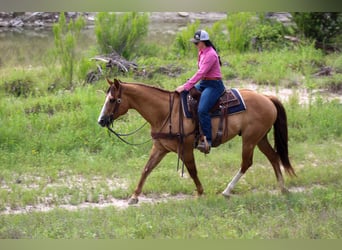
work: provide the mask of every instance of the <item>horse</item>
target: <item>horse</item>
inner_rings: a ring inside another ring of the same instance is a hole
[[[136,82],[123,82],[117,79],[113,81],[107,79],[109,86],[97,123],[103,127],[108,127],[119,117],[127,113],[129,109],[134,109],[150,124],[153,143],[148,161],[144,167],[139,181],[133,193],[129,199],[128,204],[137,204],[144,184],[148,176],[160,162],[167,153],[176,152],[185,166],[196,187],[197,196],[201,196],[204,190],[198,176],[194,156],[195,125],[192,120],[183,116],[181,108],[180,95],[177,91],[169,91],[158,87]],[[240,169],[228,184],[222,193],[223,197],[231,197],[233,189],[240,179],[252,165],[255,146],[267,157],[273,168],[281,193],[290,193],[285,186],[280,163],[289,176],[296,176],[295,172],[290,162],[288,154],[288,135],[287,118],[285,108],[276,96],[264,95],[248,89],[239,89],[240,93],[246,106],[246,111],[229,116],[224,122],[228,132],[221,137],[222,144],[232,139],[238,135],[242,137],[242,159]],[[212,118],[212,132],[214,141],[219,125],[219,118]],[[275,148],[270,145],[267,136],[273,125]]]

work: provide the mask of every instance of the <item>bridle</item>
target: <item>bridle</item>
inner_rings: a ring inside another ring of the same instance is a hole
[[[135,130],[129,133],[121,134],[123,133],[118,133],[111,128],[110,125],[114,126],[113,125],[114,117],[117,112],[118,112],[120,105],[122,101],[121,97],[122,93],[122,89],[121,85],[119,85],[118,92],[118,97],[109,100],[112,104],[114,101],[115,105],[112,113],[110,114],[113,119],[111,123],[106,126],[109,132],[110,131],[112,133],[119,139],[123,142],[129,145],[136,146],[148,143],[148,142],[152,140],[150,139],[140,143],[133,143],[129,142],[123,138],[121,137],[126,137],[134,134],[141,130],[147,123],[146,121],[142,126]]]
[[[121,101],[122,89],[121,85],[119,85],[118,92],[118,96],[119,97],[108,100],[112,103],[114,102],[115,104],[113,111],[111,114],[113,117],[113,121],[114,119],[115,112],[116,114],[118,110],[122,100]]]

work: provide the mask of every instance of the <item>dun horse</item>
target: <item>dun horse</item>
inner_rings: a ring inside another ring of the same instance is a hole
[[[197,174],[193,150],[195,137],[194,133],[195,125],[191,120],[180,115],[180,94],[144,84],[134,83],[126,83],[116,79],[112,81],[107,79],[109,86],[104,104],[97,122],[103,127],[109,127],[115,119],[123,115],[130,109],[135,109],[150,124],[153,143],[149,158],[143,170],[138,184],[128,202],[132,204],[138,203],[138,199],[147,177],[168,152],[173,152],[177,153],[185,165],[196,186],[198,196],[203,194],[203,188]],[[246,106],[246,111],[232,115],[226,120],[224,126],[228,126],[228,133],[223,135],[222,143],[227,142],[237,135],[242,137],[242,162],[239,170],[222,193],[225,197],[229,197],[234,187],[252,164],[255,145],[268,159],[273,167],[280,190],[284,193],[289,192],[285,187],[280,165],[281,162],[285,170],[290,175],[296,175],[288,157],[288,133],[286,113],[284,107],[276,97],[263,95],[250,90],[243,89],[239,90]],[[275,150],[273,149],[266,136],[274,125]],[[219,126],[219,118],[212,118],[213,141]]]

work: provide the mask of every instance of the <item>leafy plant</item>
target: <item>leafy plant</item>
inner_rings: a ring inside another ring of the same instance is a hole
[[[251,45],[252,33],[251,31],[255,25],[256,21],[255,18],[255,14],[248,12],[238,12],[236,13],[228,13],[226,23],[226,27],[228,31],[228,41],[229,39],[228,47],[230,50],[240,52],[248,51]]]
[[[335,12],[296,12],[292,13],[294,21],[297,25],[299,32],[307,38],[312,39],[316,41],[316,46],[324,48],[327,45],[333,42],[336,37],[341,37],[342,17],[341,13]]]
[[[264,50],[269,50],[280,47],[285,47],[288,45],[284,40],[284,36],[282,28],[283,26],[281,23],[277,22],[272,23],[267,21],[260,24],[256,26],[252,32],[253,36],[253,48],[259,50],[259,51]]]
[[[95,22],[95,33],[100,51],[100,53],[110,54],[114,51],[120,55],[128,59],[132,57],[137,48],[138,45],[146,35],[148,31],[148,27],[149,19],[146,13],[142,14],[135,12],[130,12],[122,14],[103,12],[97,14]]]
[[[175,54],[182,57],[191,54],[195,54],[196,49],[195,48],[192,43],[188,41],[193,37],[195,32],[199,29],[200,23],[199,19],[198,21],[197,19],[194,23],[187,25],[187,27],[181,31],[176,35],[175,40],[173,44],[173,50]]]
[[[54,36],[55,42],[55,55],[59,60],[61,64],[61,73],[66,83],[64,87],[71,87],[72,85],[76,60],[76,56],[75,51],[80,32],[85,25],[85,21],[82,17],[78,17],[75,21],[71,19],[67,25],[66,19],[64,13],[61,13],[59,19],[58,23],[54,24],[53,29]]]

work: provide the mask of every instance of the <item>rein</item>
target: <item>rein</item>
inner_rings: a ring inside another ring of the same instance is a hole
[[[140,143],[131,143],[126,140],[123,138],[122,137],[128,136],[132,135],[136,133],[144,127],[147,123],[146,121],[141,127],[129,133],[125,134],[118,133],[113,130],[113,129],[108,126],[107,127],[108,131],[109,131],[115,135],[119,139],[123,142],[129,145],[136,146],[142,145],[147,143],[152,140],[150,139]]]

